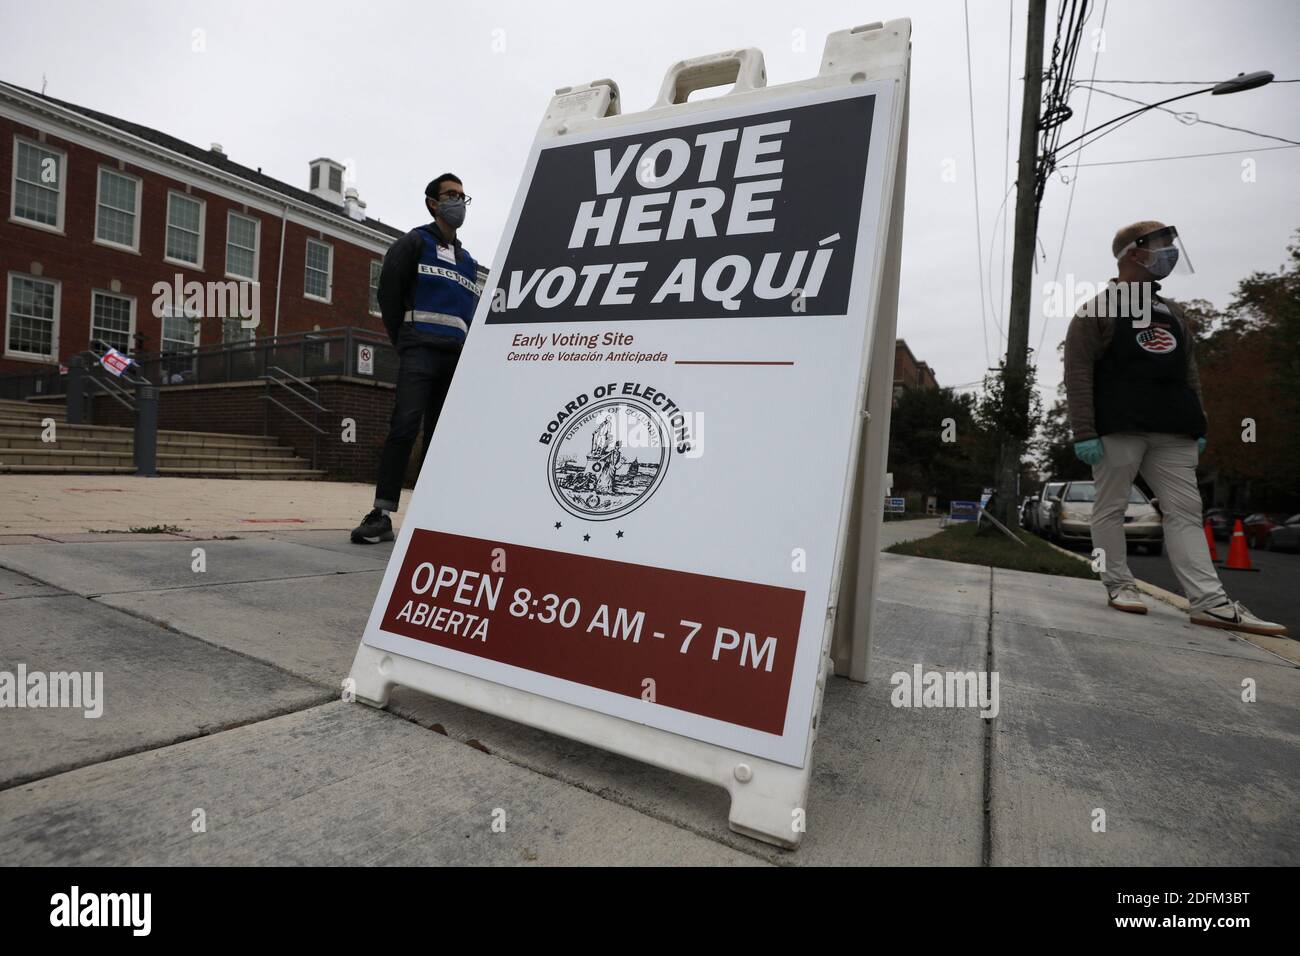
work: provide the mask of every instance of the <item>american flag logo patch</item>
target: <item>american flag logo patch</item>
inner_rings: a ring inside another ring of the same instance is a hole
[[[1174,351],[1177,346],[1177,340],[1168,330],[1154,326],[1138,333],[1137,342],[1140,347],[1149,352],[1157,354],[1164,354]]]

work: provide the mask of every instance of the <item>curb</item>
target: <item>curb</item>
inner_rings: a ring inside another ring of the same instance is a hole
[[[1293,664],[1300,665],[1300,644],[1290,638],[1268,637],[1227,629],[1219,629],[1225,630],[1236,638]],[[1183,612],[1189,611],[1190,605],[1186,598],[1142,580],[1134,578],[1139,590]],[[1061,547],[1050,541],[1043,539],[1051,548],[1085,563],[1091,563],[1089,558],[1077,553]]]

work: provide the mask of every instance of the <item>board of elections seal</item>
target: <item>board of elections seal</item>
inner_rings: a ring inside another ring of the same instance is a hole
[[[657,411],[637,401],[621,398],[602,401],[582,411],[558,433],[553,441],[547,465],[550,489],[557,502],[569,513],[587,520],[607,520],[625,516],[650,499],[662,481],[668,467],[671,449],[667,428]]]

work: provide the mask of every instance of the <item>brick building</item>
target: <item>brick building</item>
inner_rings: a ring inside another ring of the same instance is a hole
[[[896,345],[893,380],[893,394],[896,402],[903,389],[938,389],[939,385],[932,369],[928,364],[917,359],[903,339],[896,339]]]
[[[327,158],[312,160],[304,171],[308,189],[296,188],[229,159],[217,143],[205,150],[158,131],[0,82],[0,273],[4,323],[0,374],[38,371],[88,348],[93,339],[125,351],[153,352],[347,326],[383,332],[375,297],[381,260],[388,246],[405,231],[367,217],[355,189],[344,187],[344,165]],[[237,282],[247,304],[256,303],[257,328],[248,328],[252,317],[247,309],[205,308],[172,296],[162,306],[154,285],[195,281],[233,288]]]

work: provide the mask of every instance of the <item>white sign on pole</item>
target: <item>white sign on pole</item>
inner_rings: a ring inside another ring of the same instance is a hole
[[[606,80],[556,93],[527,161],[492,280],[484,293],[432,442],[429,461],[457,458],[469,467],[425,470],[415,489],[352,670],[357,698],[382,707],[393,684],[403,684],[717,783],[732,791],[732,828],[790,846],[798,842],[851,508],[860,483],[858,453],[877,309],[888,308],[888,354],[893,348],[893,299],[881,305],[888,250],[896,269],[902,160],[910,23],[903,20],[832,34],[817,78],[766,89],[761,53],[744,50],[678,63],[670,70],[654,110],[619,116],[617,86]],[[687,103],[691,90],[735,81],[731,94]],[[878,502],[861,520],[881,521]]]
[[[357,370],[358,374],[369,375],[374,375],[374,351],[373,346],[363,344],[358,346],[357,361]]]

